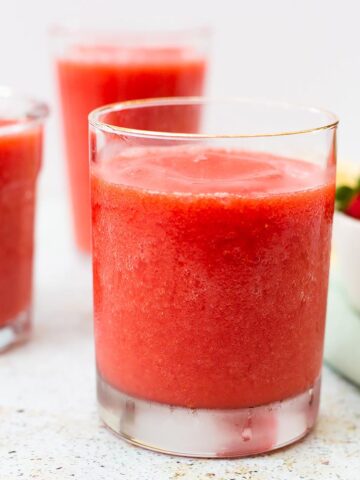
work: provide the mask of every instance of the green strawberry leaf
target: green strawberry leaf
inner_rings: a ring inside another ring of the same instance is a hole
[[[341,211],[347,210],[346,209],[355,193],[356,193],[358,188],[354,189],[348,186],[343,185],[338,187],[335,194],[336,208]],[[358,186],[356,187],[360,187],[360,180]]]
[[[359,177],[356,185],[355,188],[356,193],[359,193],[360,191],[360,177]]]

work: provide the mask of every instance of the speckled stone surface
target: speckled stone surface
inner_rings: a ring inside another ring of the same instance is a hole
[[[0,398],[0,480],[7,480],[19,478],[48,480],[69,479],[94,480],[176,480],[360,480],[360,391],[325,368],[324,374],[321,414],[316,430],[302,442],[272,454],[237,460],[196,460],[176,458],[150,452],[128,445],[108,432],[99,422],[96,409],[94,363],[94,355],[92,343],[90,269],[87,262],[68,253],[71,247],[64,232],[54,241],[57,234],[55,222],[51,242],[48,241],[50,216],[61,222],[65,213],[60,206],[48,202],[46,210],[40,212],[40,228],[38,234],[38,244],[41,249],[37,263],[37,289],[35,315],[36,328],[31,342],[0,356],[1,393]]]

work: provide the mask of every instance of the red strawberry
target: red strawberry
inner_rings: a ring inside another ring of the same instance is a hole
[[[351,200],[345,211],[346,214],[357,219],[360,219],[360,193],[357,193]]]

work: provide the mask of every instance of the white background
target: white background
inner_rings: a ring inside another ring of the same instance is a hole
[[[182,23],[208,23],[215,29],[211,76],[208,93],[215,95],[234,95],[286,100],[325,107],[337,113],[341,120],[339,155],[342,159],[360,161],[360,3],[355,0],[179,0],[0,0],[0,84],[13,86],[22,91],[47,100],[52,108],[52,116],[48,123],[46,148],[42,184],[48,192],[62,193],[66,188],[56,107],[56,99],[48,32],[49,26],[64,19],[97,21],[108,17],[122,24],[128,20],[131,25],[140,15],[142,21],[154,22],[158,16],[178,20]]]

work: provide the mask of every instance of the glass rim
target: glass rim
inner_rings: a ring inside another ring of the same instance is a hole
[[[196,36],[201,36],[208,37],[212,35],[213,29],[208,25],[204,23],[199,23],[192,25],[175,25],[167,28],[163,26],[150,25],[150,27],[143,25],[126,26],[122,24],[116,27],[111,25],[110,27],[94,25],[87,25],[75,24],[65,21],[63,22],[53,23],[48,30],[50,36],[56,38],[63,38],[75,36],[88,37],[93,38],[93,34],[101,36],[106,39],[108,38],[117,39],[128,39],[151,36],[152,37],[170,36],[179,37],[185,37],[189,35]]]
[[[7,100],[21,103],[24,107],[22,115],[21,113],[9,118],[15,122],[3,125],[0,124],[0,136],[16,133],[33,127],[44,122],[45,118],[48,117],[50,111],[47,103],[17,91],[9,87],[0,85],[0,100]],[[0,112],[0,120],[3,118],[8,121],[9,117],[3,117]]]
[[[89,113],[88,118],[89,124],[93,127],[107,133],[120,134],[147,138],[152,137],[167,139],[226,139],[265,138],[289,136],[308,134],[326,130],[335,129],[339,123],[338,117],[330,111],[322,108],[306,106],[293,103],[238,97],[227,97],[223,98],[194,96],[196,97],[173,97],[151,98],[112,103],[93,110]],[[274,132],[261,132],[252,134],[240,133],[236,134],[187,133],[145,130],[118,126],[100,121],[102,115],[124,110],[137,109],[144,107],[199,105],[216,104],[214,103],[232,104],[250,104],[267,107],[321,114],[327,117],[329,121],[319,122],[318,126],[312,127],[307,129],[303,129]]]

